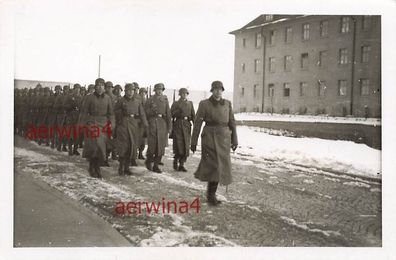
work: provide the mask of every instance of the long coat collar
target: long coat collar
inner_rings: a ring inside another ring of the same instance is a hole
[[[221,98],[218,102],[212,95],[209,99],[210,102],[215,106],[219,105],[217,104],[224,105],[225,103],[223,98]]]

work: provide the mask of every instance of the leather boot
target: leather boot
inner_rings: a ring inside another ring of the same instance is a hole
[[[162,173],[162,171],[159,167],[159,163],[161,162],[161,156],[157,156],[154,158],[154,162],[153,171],[157,173]]]
[[[148,155],[145,161],[145,165],[146,167],[149,171],[153,171],[152,166],[152,156],[150,156]]]
[[[178,170],[178,159],[175,157],[173,161],[173,168],[174,170]]]
[[[95,166],[96,177],[100,179],[102,178],[100,167],[99,163],[96,159]]]
[[[212,206],[217,206],[222,203],[220,202],[222,201],[218,201],[215,194],[216,194],[217,189],[218,185],[218,182],[208,182],[207,197],[208,204]]]
[[[94,164],[93,160],[90,160],[89,163],[89,175],[92,177],[96,177],[96,173],[94,168]]]
[[[118,173],[120,176],[124,175],[124,159],[123,157],[119,157],[119,164]]]
[[[68,155],[71,156],[73,155],[72,145],[70,142],[68,145]]]
[[[63,152],[67,152],[68,151],[65,144],[63,144],[62,149]]]
[[[180,164],[178,168],[178,171],[187,172],[187,170],[184,166],[184,162],[180,162]]]
[[[126,158],[125,161],[124,169],[124,173],[127,175],[131,175],[134,174],[130,171],[129,166],[129,158]]]

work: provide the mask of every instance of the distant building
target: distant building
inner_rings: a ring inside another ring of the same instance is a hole
[[[234,85],[233,98],[234,110],[238,112],[269,112],[291,114],[327,114],[333,116],[381,117],[381,16],[295,15],[261,15],[240,29],[231,32],[235,37]]]
[[[18,79],[14,79],[14,88],[22,89],[25,88],[33,88],[37,86],[37,84],[41,84],[42,87],[49,87],[53,89],[56,85],[60,85],[63,87],[64,85],[68,85],[72,86],[72,83],[68,82],[61,82],[49,81],[31,80]]]

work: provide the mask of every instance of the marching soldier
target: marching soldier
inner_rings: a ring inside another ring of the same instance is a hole
[[[108,139],[110,140],[107,141],[109,142],[107,148],[108,150],[106,154],[106,161],[104,162],[104,166],[109,166],[108,162],[108,158],[111,152],[111,159],[115,160],[117,159],[116,152],[113,140]],[[116,98],[114,94],[112,93],[114,86],[113,88],[113,84],[111,81],[107,81],[105,84],[105,94],[109,96],[112,103],[112,107],[114,108],[116,102]]]
[[[151,96],[147,101],[145,105],[146,116],[147,116],[149,125],[148,130],[148,134],[147,138],[148,142],[147,158],[145,163],[148,170],[160,173],[162,172],[158,166],[161,161],[161,159],[165,152],[165,148],[167,144],[168,134],[171,130],[172,127],[171,122],[171,117],[168,99],[165,95],[162,94],[165,88],[163,83],[159,83],[154,86],[155,95]],[[154,161],[154,167],[151,166]]]
[[[146,160],[145,159],[145,157],[143,155],[147,134],[147,128],[141,123],[140,125],[139,123],[140,135],[138,150],[138,159]],[[139,91],[140,100],[141,100],[143,106],[145,106],[145,105],[147,98],[147,89],[145,88],[140,88]]]
[[[49,104],[50,95],[50,91],[49,87],[45,87],[44,89],[44,93],[39,102],[39,120],[38,118],[39,124],[38,122],[39,127],[43,127],[47,128],[47,133],[49,129],[48,126],[48,120],[49,108],[50,102]],[[45,141],[46,146],[49,146],[49,140],[48,133]],[[44,141],[40,136],[40,142]]]
[[[82,108],[81,115],[82,123],[86,126],[99,127],[99,136],[92,136],[85,138],[83,152],[83,158],[87,158],[89,161],[89,173],[91,177],[101,178],[100,166],[102,165],[106,159],[106,153],[108,141],[111,137],[111,131],[103,131],[107,126],[108,130],[115,127],[115,123],[112,102],[109,96],[104,93],[105,82],[101,77],[95,80],[95,91],[92,95],[87,95]]]
[[[192,102],[187,100],[187,96],[189,93],[186,88],[180,88],[179,93],[180,99],[172,104],[171,109],[172,118],[173,126],[172,130],[173,146],[174,157],[173,166],[174,170],[186,172],[187,171],[184,165],[189,155],[191,136],[191,122],[194,122],[195,118],[195,113],[194,108]]]
[[[49,127],[53,129],[56,128],[57,122],[57,118],[61,93],[61,88],[60,84],[55,86],[55,91],[54,95],[49,97],[48,102],[49,111],[48,114],[48,123]],[[50,147],[53,148],[57,147],[58,142],[57,141],[57,133],[55,132],[56,133],[51,132],[49,135],[51,140],[50,139],[51,143]]]
[[[117,125],[115,142],[119,157],[119,167],[118,171],[119,175],[125,175],[123,174],[131,175],[129,168],[130,163],[136,154],[140,132],[139,125],[143,124],[146,129],[148,124],[143,106],[140,100],[133,95],[134,88],[133,84],[125,84],[125,96],[117,102],[115,107],[116,123]]]
[[[122,100],[121,92],[123,91],[121,86],[118,84],[114,86],[113,94],[115,98],[115,103],[117,103],[121,98]]]
[[[208,182],[207,198],[209,205],[216,205],[220,204],[215,195],[217,190],[218,184],[227,185],[232,182],[231,171],[230,148],[234,151],[237,147],[238,143],[237,139],[236,126],[233,112],[231,102],[222,98],[222,93],[224,89],[222,82],[218,81],[214,81],[211,86],[212,96],[208,99],[204,100],[200,102],[194,124],[191,142],[191,150],[195,153],[198,139],[203,121],[205,124],[201,137],[201,159],[198,168],[193,175],[200,180]]]
[[[75,128],[69,136],[67,136],[68,142],[68,150],[69,156],[76,155],[81,155],[78,151],[79,138],[78,123],[79,115],[81,107],[82,98],[80,94],[80,88],[81,88],[80,84],[76,83],[73,87],[72,93],[66,96],[66,98],[64,101],[64,106],[66,114],[66,124],[65,122],[66,127],[71,129]]]
[[[70,88],[68,85],[64,85],[63,89],[63,93],[57,96],[55,100],[55,104],[54,105],[57,113],[56,120],[56,128],[61,129],[65,128],[66,118],[66,113],[64,104],[66,99],[67,99],[69,94]],[[60,151],[66,152],[68,151],[66,147],[67,140],[66,137],[62,136],[59,135],[59,131],[56,131],[57,141],[57,150]]]

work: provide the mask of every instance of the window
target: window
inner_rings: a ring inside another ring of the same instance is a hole
[[[302,37],[303,35],[303,40],[308,40],[310,36],[310,24],[303,24],[303,32]]]
[[[290,95],[290,83],[284,83],[284,97],[289,97]]]
[[[347,91],[347,81],[345,80],[339,80],[338,83],[338,95],[341,96],[345,96]]]
[[[341,49],[339,51],[339,64],[347,64],[348,62],[348,50],[345,48]]]
[[[241,89],[241,97],[244,97],[245,92],[245,88],[243,86]]]
[[[268,96],[273,97],[274,95],[274,84],[268,84]]]
[[[369,46],[362,46],[361,49],[361,61],[362,63],[366,63],[369,62],[370,57],[371,47]]]
[[[304,53],[302,54],[301,55],[301,68],[303,69],[307,69],[308,67],[308,53]]]
[[[292,38],[293,34],[292,27],[287,27],[285,31],[285,41],[286,43],[290,43],[292,42]]]
[[[253,97],[256,98],[257,96],[257,90],[258,86],[256,83],[253,88]]]
[[[369,79],[360,79],[360,83],[361,95],[369,95],[369,90],[370,86]]]
[[[261,33],[256,33],[256,42],[255,40],[256,44],[255,43],[256,48],[262,47],[261,46]]]
[[[258,73],[260,70],[260,59],[255,59],[254,62],[254,72]]]
[[[326,65],[327,59],[327,51],[320,51],[319,54],[318,66],[323,67]]]
[[[318,96],[325,96],[326,88],[326,82],[324,81],[318,80]]]
[[[328,35],[328,26],[329,24],[327,20],[323,20],[325,21],[321,21],[320,24],[320,36],[323,37],[327,37]]]
[[[269,60],[269,71],[271,72],[275,72],[275,57],[270,57]]]
[[[343,33],[349,33],[350,29],[349,24],[349,17],[342,17],[341,20],[341,25],[340,32]]]
[[[300,96],[304,96],[305,95],[305,91],[307,88],[307,83],[305,82],[301,82],[300,85],[299,94]]]
[[[273,15],[265,15],[265,21],[271,21],[273,19]]]
[[[243,48],[247,47],[246,46],[246,39],[244,38],[243,37],[242,42]]]
[[[242,73],[245,73],[246,69],[246,64],[244,63],[242,63],[241,67],[242,69]]]
[[[284,57],[284,70],[286,71],[290,71],[291,69],[292,56],[288,55]]]
[[[370,16],[363,16],[362,21],[362,30],[365,31],[369,30],[371,26],[371,20]]]
[[[269,43],[270,45],[274,45],[275,43],[275,38],[276,32],[277,31],[274,30],[270,31],[270,36]]]

